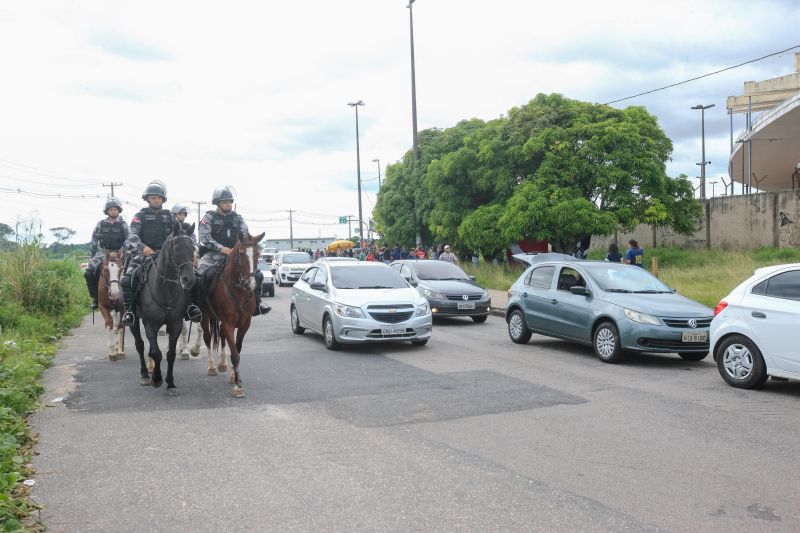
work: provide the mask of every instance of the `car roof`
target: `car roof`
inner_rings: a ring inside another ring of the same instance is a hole
[[[759,277],[772,274],[778,271],[786,269],[790,270],[796,268],[800,268],[800,263],[791,263],[787,264],[775,265],[764,267],[759,268],[754,271],[754,276],[759,276]]]

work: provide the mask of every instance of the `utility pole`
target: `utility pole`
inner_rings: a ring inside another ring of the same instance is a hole
[[[378,189],[380,190],[381,184],[381,170],[380,159],[378,158],[374,159],[373,158],[372,162],[376,162],[378,167],[378,179],[379,185]]]
[[[701,199],[706,199],[706,187],[705,168],[710,162],[705,159],[705,145],[704,122],[704,111],[715,106],[715,104],[706,105],[706,106],[699,104],[692,107],[693,110],[701,110],[701,140],[702,162],[697,164],[701,166]]]
[[[364,236],[363,231],[363,220],[362,209],[360,163],[360,151],[359,126],[358,107],[365,105],[361,99],[356,102],[352,102],[348,103],[349,106],[354,107],[355,111],[356,121],[357,159],[357,177],[358,199],[359,221],[359,240],[360,242],[359,247],[363,247],[363,240]]]
[[[193,201],[192,203],[197,205],[198,221],[198,233],[201,219],[201,206],[205,204],[207,202],[199,201]]]
[[[293,213],[293,210],[288,210],[289,215],[290,229],[290,249],[294,249],[293,242],[293,221],[292,217]]]
[[[113,181],[107,184],[105,183],[102,184],[103,187],[110,187],[111,191],[111,197],[115,196],[114,186],[121,186],[124,184],[121,182],[113,182]]]

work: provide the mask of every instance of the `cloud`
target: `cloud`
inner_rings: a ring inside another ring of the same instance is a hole
[[[149,45],[135,41],[117,33],[103,33],[90,36],[91,45],[110,54],[132,60],[139,61],[162,61],[171,58],[165,51],[155,46]]]

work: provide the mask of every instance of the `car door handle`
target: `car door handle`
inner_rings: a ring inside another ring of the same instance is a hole
[[[752,317],[757,318],[765,319],[766,317],[765,313],[754,311],[751,313]]]
[[[528,293],[527,292],[523,292],[522,296],[525,297],[529,296],[528,295]]]
[[[551,304],[555,305],[559,302],[555,299],[551,299],[550,302]]]

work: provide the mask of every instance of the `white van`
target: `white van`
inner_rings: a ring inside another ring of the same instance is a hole
[[[306,269],[312,265],[313,261],[311,257],[308,253],[299,251],[281,251],[276,254],[273,260],[273,268],[275,272],[275,279],[279,286],[292,285],[297,281]]]

